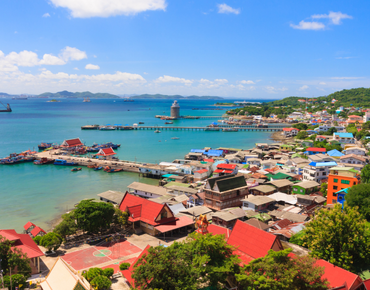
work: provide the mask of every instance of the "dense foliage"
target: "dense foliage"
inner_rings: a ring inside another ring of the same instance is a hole
[[[121,271],[129,269],[130,265],[129,263],[121,263],[119,267],[119,268]]]
[[[135,286],[141,289],[181,289],[200,289],[204,285],[216,287],[221,285],[225,285],[227,278],[238,271],[240,260],[233,253],[234,248],[226,243],[224,236],[220,235],[211,236],[211,234],[201,235],[194,233],[184,242],[176,242],[167,248],[160,246],[153,248],[149,248],[148,253],[145,255],[135,264],[132,277],[135,281]]]
[[[63,237],[64,242],[65,241],[67,236],[72,235],[76,233],[78,229],[75,219],[76,219],[75,216],[74,211],[70,211],[72,212],[62,215],[62,219],[64,219],[55,227],[54,232],[58,234]]]
[[[31,271],[30,262],[26,254],[21,251],[20,249],[16,248],[12,248],[14,242],[9,240],[4,237],[0,236],[0,264],[4,274],[9,274],[14,273],[15,269],[17,269],[18,274],[22,274],[26,278],[30,277]]]
[[[370,183],[370,164],[367,164],[361,171],[361,183]]]
[[[47,248],[47,251],[50,252],[53,250],[56,251],[60,246],[62,242],[62,237],[58,234],[54,232],[49,232],[41,238],[40,242],[39,242],[41,246]]]
[[[98,99],[105,98],[119,98],[119,96],[110,94],[108,93],[92,93],[88,91],[84,92],[75,92],[75,93],[67,91],[59,91],[61,92],[53,93],[48,92],[38,95],[44,97],[46,96],[50,98],[63,98],[67,97],[78,98],[100,98]]]
[[[114,206],[110,203],[100,202],[96,202],[91,199],[89,200],[84,200],[79,203],[74,211],[75,216],[77,223],[78,228],[91,233],[96,233],[101,232],[109,228],[112,222],[115,211]]]
[[[358,210],[369,222],[370,218],[370,184],[366,183],[360,183],[362,184],[355,185],[351,187],[345,197],[346,203],[347,201],[348,206],[353,207],[358,207]],[[370,165],[366,165],[369,167]]]
[[[27,287],[26,277],[24,275],[20,274],[15,274],[10,277],[11,276],[6,275],[3,277],[4,285],[4,287],[8,287],[8,289],[13,289],[16,287],[18,287],[18,289],[23,289],[26,287]],[[0,281],[0,287],[1,285],[1,279]],[[22,285],[20,288],[19,285]]]
[[[294,289],[298,290],[315,289],[328,289],[328,282],[321,278],[324,273],[324,268],[315,265],[316,260],[309,256],[289,256],[291,249],[288,249],[276,252],[270,249],[266,256],[252,261],[242,269],[240,274],[236,274],[236,278],[239,283],[240,289],[249,289],[253,290],[266,289],[272,289],[287,290]]]
[[[322,209],[318,211],[314,219],[305,226],[303,239],[304,245],[309,248],[313,257],[324,259],[335,265],[350,271],[355,272],[367,266],[369,262],[370,254],[368,250],[370,245],[370,238],[367,232],[366,221],[361,215],[356,208],[349,207],[345,204],[343,210],[341,204],[336,204],[332,210]]]
[[[94,286],[94,289],[101,290],[109,290],[112,284],[112,283],[109,278],[105,277],[107,276],[100,275],[100,276],[95,277],[90,283],[93,288]]]

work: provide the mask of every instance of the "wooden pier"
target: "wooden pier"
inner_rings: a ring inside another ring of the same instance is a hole
[[[230,129],[234,132],[249,131],[272,132],[281,131],[284,129],[282,128],[290,127],[290,125],[282,124],[278,124],[270,125],[262,127],[255,125],[242,125],[238,126],[225,124],[221,124],[213,127],[208,127],[192,126],[194,127],[186,126],[116,126],[114,130],[126,131],[131,130],[160,130],[165,131],[163,130],[182,131],[221,131],[225,130]],[[88,126],[82,126],[81,130],[87,130],[92,128]],[[102,131],[107,131],[103,129]],[[95,128],[98,129],[100,128]]]

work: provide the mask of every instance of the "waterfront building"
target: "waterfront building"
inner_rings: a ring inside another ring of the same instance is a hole
[[[144,198],[154,198],[166,195],[168,195],[166,188],[147,184],[139,182],[134,182],[127,186],[128,190],[129,188],[129,193],[134,194],[140,196]]]
[[[333,167],[330,169],[330,173],[328,177],[327,198],[327,204],[334,204],[338,202],[336,193],[341,190],[347,188],[352,187],[360,182],[359,172],[352,167]]]
[[[98,195],[101,201],[103,201],[111,203],[114,205],[120,205],[125,194],[125,193],[117,191],[116,191],[109,190],[99,194]]]
[[[61,146],[69,148],[77,147],[78,146],[82,146],[84,145],[79,138],[75,138],[75,139],[64,140],[64,141],[61,145]]]
[[[180,117],[180,107],[176,100],[175,100],[172,106],[171,107],[171,117],[175,119],[179,119]]]

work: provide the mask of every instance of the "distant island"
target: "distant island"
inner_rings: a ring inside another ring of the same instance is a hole
[[[212,100],[221,100],[225,98],[214,96],[196,96],[194,95],[190,96],[172,95],[152,94],[140,94],[142,95],[138,95],[130,97],[132,99],[193,99]]]
[[[55,93],[47,92],[39,95],[36,97],[41,97],[41,98],[45,97],[54,98],[52,99],[59,98],[88,98],[101,99],[116,98],[120,98],[119,96],[107,93],[92,93],[88,91],[84,92],[75,92],[75,93],[67,91],[62,91],[60,92]]]

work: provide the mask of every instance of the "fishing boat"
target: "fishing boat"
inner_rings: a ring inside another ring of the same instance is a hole
[[[155,130],[154,133],[161,133],[161,131],[159,130]]]
[[[73,172],[78,171],[79,171],[83,168],[74,168],[70,170]]]
[[[107,125],[105,126],[101,126],[100,125],[99,130],[109,131],[110,130],[116,130],[116,127],[115,126]]]
[[[173,124],[173,122],[165,122],[165,124]]]
[[[0,103],[1,105],[5,107],[5,109],[1,109],[0,112],[12,112],[12,110],[9,104],[8,103],[6,107],[1,101]]]
[[[39,159],[41,160],[35,160],[33,163],[36,165],[42,165],[47,164],[54,163],[54,159],[44,158]]]
[[[44,150],[48,148],[52,147],[52,143],[44,143],[44,142],[38,145],[39,150]]]
[[[122,172],[123,172],[123,169],[119,168],[121,169],[111,169],[105,172],[109,173]]]
[[[96,164],[92,165],[88,165],[87,168],[95,168],[96,166]]]
[[[238,132],[238,129],[232,128],[225,128],[221,130],[224,132]]]
[[[137,124],[144,124],[144,122],[140,122]]]
[[[90,97],[85,97],[87,98],[84,98],[83,102],[90,102],[92,101],[88,98]]]
[[[67,162],[66,160],[60,159],[56,159],[53,164],[56,165],[72,166],[75,166],[79,164],[75,162]]]
[[[123,102],[134,102],[134,100],[132,99],[127,98],[123,100],[125,101]]]
[[[103,167],[101,166],[97,167],[95,167],[94,170],[97,171],[103,169]]]
[[[178,137],[173,137],[170,139],[177,140],[181,138]]]

